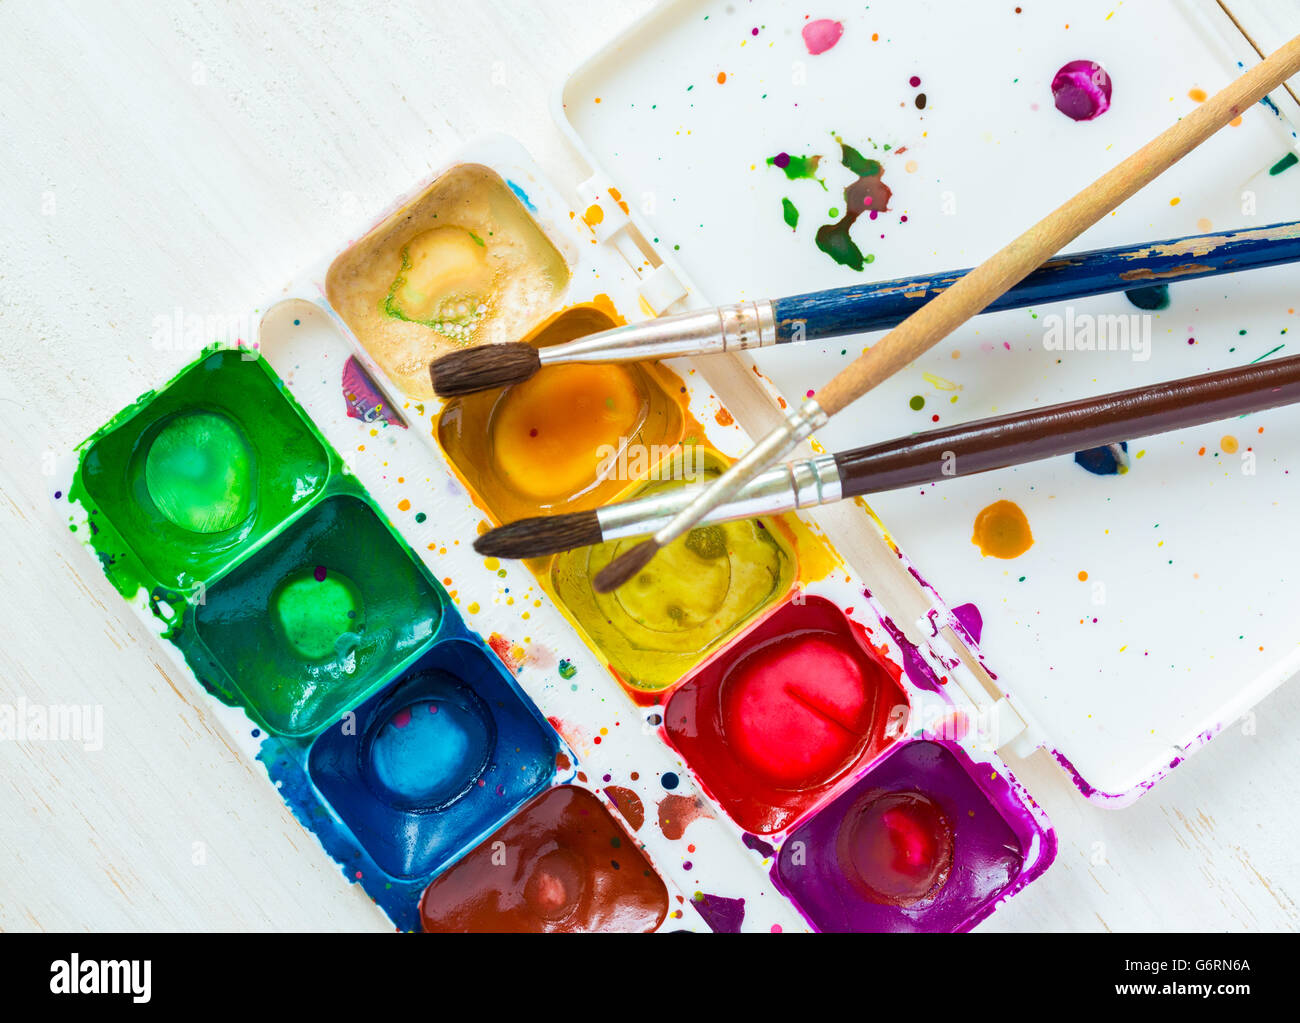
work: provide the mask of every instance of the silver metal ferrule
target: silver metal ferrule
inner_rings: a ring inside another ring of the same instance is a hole
[[[814,398],[807,398],[783,424],[770,432],[720,476],[698,492],[688,504],[653,535],[660,548],[666,545],[695,526],[713,509],[732,502],[755,477],[795,449],[799,444],[827,422],[829,417]]]
[[[842,498],[842,486],[834,455],[822,455],[814,458],[787,462],[762,472],[742,488],[734,499],[708,512],[698,524],[705,524],[770,515],[836,502]],[[671,491],[603,507],[597,513],[603,541],[646,535],[658,531],[705,489],[707,483],[695,483]]]
[[[539,355],[542,366],[578,362],[626,362],[661,359],[701,354],[715,354],[776,344],[776,322],[772,302],[764,300],[664,316],[642,323],[618,327],[561,344],[540,348]]]

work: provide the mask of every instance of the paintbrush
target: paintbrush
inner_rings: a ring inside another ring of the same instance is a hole
[[[619,327],[541,349],[525,342],[498,343],[459,351],[440,357],[429,366],[436,394],[445,398],[523,382],[543,367],[578,362],[627,362],[722,353],[891,328],[971,271],[959,270],[844,287],[771,300],[755,301],[667,316],[643,323]],[[1079,252],[1049,260],[981,311],[988,312],[1024,307],[1300,261],[1300,221]]]
[[[1188,427],[1300,402],[1300,356],[1293,356],[919,433],[843,452],[783,463],[753,477],[732,499],[709,510],[700,520],[701,524],[775,514],[1011,466]],[[473,542],[476,551],[486,556],[531,558],[611,540],[646,535],[660,529],[699,495],[706,485],[698,483],[651,496],[586,511],[524,519],[488,531]]]
[[[592,581],[597,592],[610,592],[637,574],[661,548],[692,528],[712,509],[733,499],[752,478],[791,452],[833,416],[919,356],[1020,281],[1061,248],[1291,76],[1300,70],[1300,35],[1269,56],[989,258],[896,327],[809,398],[779,427],[773,430],[650,537],[612,560]]]

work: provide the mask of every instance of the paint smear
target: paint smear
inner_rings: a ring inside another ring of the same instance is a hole
[[[406,424],[355,357],[349,357],[345,365],[342,376],[342,390],[348,416],[369,423],[380,420],[406,429]]]
[[[644,824],[645,812],[643,803],[639,796],[631,789],[621,786],[611,786],[605,787],[604,791],[628,823],[634,833]]]
[[[744,918],[744,898],[730,898],[699,892],[692,899],[693,906],[713,932],[718,933],[739,934]]]
[[[1169,294],[1169,287],[1166,283],[1127,290],[1125,294],[1129,301],[1138,308],[1148,311],[1155,311],[1162,310],[1168,307],[1170,303]]]
[[[1020,507],[1013,502],[1000,500],[981,510],[975,519],[972,542],[979,547],[982,555],[1006,559],[1013,559],[1023,554],[1032,546],[1033,538],[1028,521]]]
[[[783,171],[788,180],[815,180],[826,190],[826,184],[817,175],[817,169],[822,157],[818,155],[806,156],[793,156],[784,151],[766,159],[766,163],[770,166],[774,166]]]
[[[819,19],[809,23],[803,27],[802,34],[805,45],[810,55],[819,55],[833,48],[838,42],[842,36],[844,31],[842,23],[831,19]]]
[[[1128,449],[1127,442],[1121,442],[1118,446],[1122,457],[1116,458],[1115,445],[1105,445],[1076,452],[1074,456],[1075,463],[1094,475],[1115,475],[1127,472],[1127,460],[1124,456]]]
[[[1099,64],[1090,60],[1073,60],[1061,67],[1052,80],[1051,87],[1056,108],[1064,114],[1076,121],[1092,120],[1104,113],[1111,106],[1112,86],[1110,76]]]
[[[1270,167],[1269,172],[1270,176],[1275,176],[1296,165],[1300,159],[1295,152],[1289,153]]]
[[[658,821],[661,832],[671,841],[681,839],[689,825],[699,818],[711,816],[702,801],[696,796],[670,795],[664,797],[658,804]]]
[[[799,213],[797,209],[790,199],[782,197],[783,220],[792,229],[797,228]]]

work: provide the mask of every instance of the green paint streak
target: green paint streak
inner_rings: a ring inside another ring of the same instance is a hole
[[[786,224],[792,229],[797,228],[799,213],[795,206],[789,198],[782,198],[783,217]]]
[[[790,155],[788,164],[784,168],[780,168],[788,180],[816,180],[825,190],[829,190],[824,181],[815,174],[822,158],[819,154],[806,157]],[[776,166],[776,156],[767,158],[766,163],[770,166]]]
[[[1253,360],[1252,360],[1250,364],[1254,364],[1262,361],[1283,348],[1286,344],[1279,344],[1279,345]]]
[[[1270,175],[1275,176],[1281,173],[1300,162],[1300,159],[1295,152],[1290,152],[1271,167],[1269,171]]]

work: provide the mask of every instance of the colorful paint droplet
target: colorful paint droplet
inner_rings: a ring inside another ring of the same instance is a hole
[[[1056,108],[1061,112],[1076,121],[1092,120],[1104,113],[1110,106],[1112,93],[1111,79],[1107,72],[1095,61],[1085,60],[1073,60],[1061,67],[1052,80],[1051,87]]]
[[[1163,310],[1169,306],[1169,288],[1167,284],[1160,284],[1127,290],[1125,294],[1129,301],[1138,308],[1149,311]]]
[[[1127,450],[1127,442],[1121,442],[1117,445],[1105,445],[1090,449],[1086,449],[1075,453],[1074,459],[1077,464],[1094,475],[1115,475],[1127,472],[1128,467]]]
[[[639,831],[644,822],[645,816],[644,806],[639,796],[632,790],[626,787],[610,785],[604,789],[605,794],[609,797],[621,814],[627,821],[633,832]]]
[[[982,509],[975,518],[972,542],[979,547],[982,555],[1005,559],[1013,559],[1023,554],[1032,546],[1033,538],[1027,518],[1019,506],[1010,501],[1000,500]]]
[[[925,407],[925,398],[920,395],[914,395],[909,401],[909,407],[915,411],[919,411]]]
[[[570,680],[575,677],[577,671],[576,666],[566,659],[562,659],[558,665],[558,671],[561,677],[566,680]]]
[[[829,50],[837,44],[843,34],[843,26],[840,22],[830,19],[820,19],[807,23],[802,30],[802,36],[806,47],[810,55],[819,55]]]
[[[1221,450],[1227,454],[1232,454],[1238,452],[1239,443],[1236,437],[1231,435],[1224,435],[1221,439],[1220,444]]]
[[[710,816],[707,809],[699,798],[691,796],[668,795],[658,804],[658,821],[661,832],[670,840],[675,841],[681,838],[690,824],[697,819]]]
[[[792,230],[797,228],[799,216],[798,210],[789,198],[782,198],[783,220]]]

